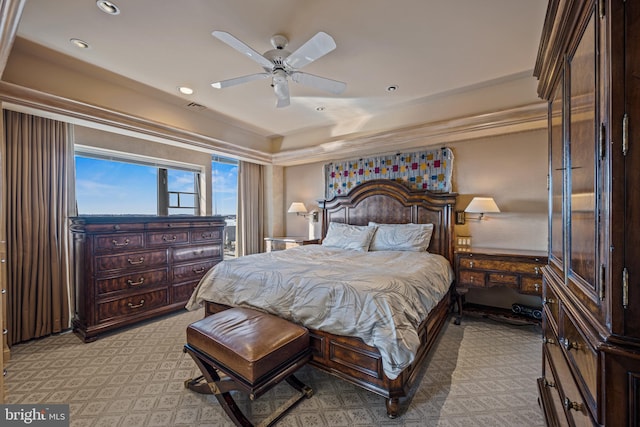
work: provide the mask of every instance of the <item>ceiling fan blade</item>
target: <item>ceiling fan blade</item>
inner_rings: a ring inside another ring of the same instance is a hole
[[[211,86],[218,89],[224,88],[252,81],[267,78],[272,74],[266,73],[257,73],[253,74],[244,76],[230,79],[211,83]]]
[[[319,32],[315,35],[295,51],[288,56],[284,61],[288,66],[295,69],[299,69],[314,61],[330,52],[336,48],[336,44],[333,38],[329,35],[323,32]]]
[[[231,47],[249,57],[259,64],[267,70],[271,70],[274,66],[272,62],[256,51],[251,48],[243,42],[238,39],[232,35],[226,32],[220,31],[213,31],[212,35],[225,43]]]
[[[341,94],[346,88],[346,83],[322,77],[307,73],[299,72],[292,72],[291,75],[292,80],[298,83],[335,94]]]

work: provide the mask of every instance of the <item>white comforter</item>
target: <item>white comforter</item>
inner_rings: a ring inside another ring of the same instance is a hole
[[[392,380],[414,360],[420,342],[417,331],[421,322],[446,293],[453,279],[453,272],[450,264],[444,257],[426,252],[387,251],[359,252],[324,247],[320,245],[306,245],[285,250],[252,255],[226,260],[215,266],[204,276],[186,306],[190,311],[199,307],[204,300],[232,306],[255,307],[309,327],[335,334],[360,337],[366,344],[377,347],[382,356],[384,373]]]

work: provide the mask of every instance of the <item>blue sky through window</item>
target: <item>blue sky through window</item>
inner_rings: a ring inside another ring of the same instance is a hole
[[[122,214],[157,215],[157,167],[88,157],[76,156],[76,198],[79,215]],[[214,215],[235,215],[237,207],[237,181],[238,165],[226,162],[212,162],[212,211]],[[193,172],[170,169],[168,187],[169,191],[194,192]],[[179,210],[171,213],[186,213]]]
[[[157,215],[157,168],[148,166],[76,156],[76,196],[78,213],[82,215],[91,214],[134,214]]]

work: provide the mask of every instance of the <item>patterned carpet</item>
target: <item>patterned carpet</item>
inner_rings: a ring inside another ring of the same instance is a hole
[[[69,333],[13,346],[6,378],[6,403],[70,403],[71,426],[228,426],[232,425],[213,396],[199,395],[184,388],[184,380],[199,374],[191,358],[182,352],[186,325],[202,317],[202,312],[183,312],[111,335],[89,344],[84,344],[74,335]],[[537,400],[536,378],[540,375],[541,358],[540,329],[536,326],[513,326],[480,317],[467,316],[460,327],[448,322],[435,346],[409,399],[401,401],[402,415],[396,420],[387,419],[384,399],[307,366],[297,376],[314,389],[314,397],[304,400],[279,422],[279,426],[303,427],[320,426],[545,426]],[[253,403],[238,393],[236,399],[246,416],[258,423],[292,395],[292,389],[284,382]]]

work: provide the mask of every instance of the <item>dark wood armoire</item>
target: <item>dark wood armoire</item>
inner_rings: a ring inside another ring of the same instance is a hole
[[[640,48],[640,0],[550,0],[534,72],[539,79],[538,94],[548,102],[549,175],[549,262],[543,269],[543,327],[544,331],[542,376],[538,381],[540,400],[548,425],[573,425],[640,426]]]

